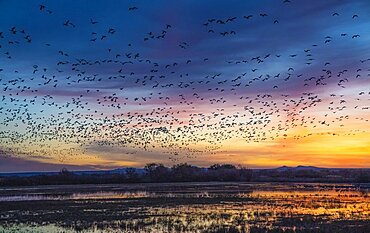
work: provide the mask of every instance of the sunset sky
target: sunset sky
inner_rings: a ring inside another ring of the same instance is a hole
[[[306,1],[301,0],[209,1],[184,0],[176,1],[87,1],[21,1],[2,0],[0,4],[1,11],[0,20],[0,172],[35,171],[53,171],[65,167],[73,170],[110,169],[121,167],[141,167],[150,162],[162,163],[169,166],[184,162],[205,167],[215,163],[232,163],[254,168],[306,165],[325,167],[370,167],[370,2],[366,0],[322,0]]]

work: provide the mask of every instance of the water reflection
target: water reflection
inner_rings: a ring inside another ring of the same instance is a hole
[[[147,190],[116,191],[102,190],[90,190],[81,192],[77,189],[71,193],[49,192],[42,194],[41,190],[28,195],[0,195],[0,206],[5,207],[0,209],[0,232],[127,232],[249,232],[308,232],[320,229],[327,229],[321,232],[370,232],[370,200],[367,190],[348,185],[315,185],[299,184],[279,185],[253,184],[253,188],[249,185],[233,185],[227,184],[203,185],[194,185],[184,184],[183,188],[179,186],[174,187],[165,185]]]

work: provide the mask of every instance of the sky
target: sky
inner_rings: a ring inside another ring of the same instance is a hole
[[[167,164],[188,163],[200,166],[208,166],[215,163],[228,163],[253,168],[306,165],[325,167],[370,167],[370,13],[370,2],[366,0],[322,0],[305,1],[301,0],[207,1],[186,0],[172,1],[93,1],[81,0],[52,1],[0,0],[0,33],[0,172],[35,171],[49,171],[67,167],[73,170],[110,169],[121,167],[141,167],[150,162]]]

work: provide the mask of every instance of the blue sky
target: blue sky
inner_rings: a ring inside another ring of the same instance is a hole
[[[289,164],[299,164],[307,160],[316,166],[321,154],[330,154],[325,166],[339,166],[343,156],[333,149],[320,152],[305,152],[303,148],[277,153],[268,149],[278,141],[279,149],[286,145],[278,140],[325,133],[339,134],[343,142],[354,141],[357,148],[348,147],[358,158],[350,167],[370,163],[362,157],[369,142],[352,137],[368,135],[360,126],[367,117],[368,96],[359,93],[368,91],[368,77],[370,2],[365,0],[349,1],[277,1],[273,0],[249,1],[13,1],[2,0],[0,4],[2,11],[0,18],[0,82],[2,90],[0,140],[2,159],[11,158],[43,164],[54,164],[99,167],[140,166],[151,161],[166,163],[187,162],[203,165],[227,161],[244,164],[253,167],[265,167]],[[342,109],[344,101],[330,104],[333,94],[346,102],[346,108]],[[17,162],[10,170],[25,170]],[[251,120],[258,120],[255,127],[245,123]],[[287,103],[300,103],[294,108],[290,106],[286,109]],[[301,126],[310,129],[302,134]],[[246,109],[255,109],[252,115]],[[344,125],[341,118],[349,119]],[[305,122],[300,126],[293,122]],[[331,125],[322,129],[331,120]],[[41,170],[47,166],[39,165]],[[351,135],[353,129],[357,135]]]

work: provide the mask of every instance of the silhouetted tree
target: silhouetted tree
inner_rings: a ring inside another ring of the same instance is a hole
[[[208,168],[210,174],[209,174],[212,178],[212,180],[223,181],[240,181],[240,173],[238,169],[233,165],[229,164],[221,164],[223,165],[218,164],[214,164]]]
[[[199,181],[199,176],[198,176],[200,172],[200,168],[193,166],[190,165],[186,163],[181,163],[183,164],[178,164],[173,166],[172,169],[172,176],[175,182],[176,181]]]
[[[221,164],[223,165],[217,164],[213,164],[215,165],[212,165],[208,168],[211,170],[227,169],[236,169],[236,166],[229,164]]]
[[[145,166],[144,169],[150,180],[151,181],[158,182],[169,181],[170,169],[166,167],[162,164],[150,163]]]
[[[68,171],[68,169],[64,167],[60,170],[59,174],[63,176],[68,176],[72,174]]]

